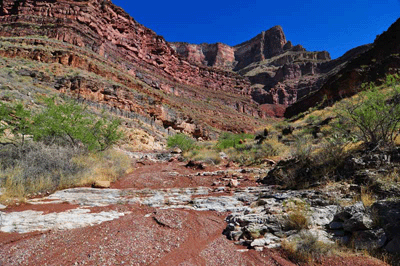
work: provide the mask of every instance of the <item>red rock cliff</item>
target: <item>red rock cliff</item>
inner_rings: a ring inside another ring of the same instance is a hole
[[[55,62],[87,70],[119,82],[121,75],[113,73],[105,73],[108,64],[116,65],[121,73],[127,73],[156,90],[160,90],[166,94],[150,92],[145,86],[126,81],[122,82],[129,87],[155,98],[153,110],[146,109],[140,110],[140,103],[136,101],[134,110],[142,114],[146,114],[157,120],[162,120],[163,125],[180,130],[184,127],[190,133],[201,136],[205,125],[224,130],[241,131],[253,130],[255,121],[254,117],[261,117],[265,115],[251,98],[250,83],[248,79],[230,71],[223,70],[224,66],[229,64],[225,59],[225,53],[231,54],[230,48],[220,44],[209,46],[202,60],[222,67],[218,69],[189,62],[177,54],[163,38],[137,22],[120,8],[105,0],[26,0],[22,1],[2,0],[0,4],[0,37],[35,36],[30,38],[29,45],[40,45],[41,52],[23,48],[24,39],[14,41],[23,43],[18,48],[1,51],[1,56],[22,57],[44,62]],[[101,72],[98,67],[78,55],[89,51],[94,52],[104,59]],[[53,39],[73,45],[72,51],[50,51],[45,49],[46,45],[54,46]],[[118,99],[119,103],[134,101],[133,99]],[[122,103],[112,107],[124,108]],[[186,126],[181,126],[183,121]]]
[[[369,82],[374,82],[378,84],[383,80],[387,74],[393,74],[400,73],[400,19],[398,19],[387,31],[378,36],[372,45],[366,45],[355,48],[346,53],[343,57],[330,63],[337,64],[343,63],[343,58],[348,59],[348,63],[334,75],[330,76],[316,92],[290,106],[286,111],[285,116],[290,117],[294,116],[316,105],[320,105],[324,107],[346,97],[354,95],[359,89],[362,83]]]
[[[183,43],[173,43],[171,45],[179,55],[189,61],[198,65],[202,65],[233,70],[249,78],[252,84],[251,89],[251,93],[253,100],[262,105],[267,104],[272,104],[286,106],[294,103],[299,99],[318,89],[321,83],[322,70],[320,68],[323,63],[330,61],[330,57],[329,53],[325,51],[319,52],[309,52],[300,45],[293,46],[291,42],[286,40],[282,27],[276,26],[261,33],[250,40],[233,47],[221,44],[202,44],[198,45]]]
[[[63,1],[45,0],[39,1],[31,0],[19,1],[3,0],[0,7],[0,22],[2,26],[0,36],[14,36],[37,35],[53,38],[92,50],[121,65],[132,73],[144,70],[160,76],[157,82],[160,87],[171,87],[173,83],[186,84],[208,88],[212,90],[219,90],[242,94],[248,93],[249,81],[245,78],[235,74],[191,64],[176,56],[175,52],[163,38],[152,31],[138,23],[120,8],[114,5],[110,1],[96,0],[87,0]]]

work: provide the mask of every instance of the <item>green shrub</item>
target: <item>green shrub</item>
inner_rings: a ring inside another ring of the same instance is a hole
[[[167,140],[167,145],[169,148],[173,148],[177,147],[181,149],[183,151],[187,151],[193,149],[195,146],[195,140],[184,134],[180,133],[173,136],[170,136]]]
[[[392,146],[397,135],[398,135],[400,126],[400,96],[399,77],[397,76],[387,76],[386,84],[390,86],[383,89],[374,85],[373,83],[363,85],[361,89],[365,89],[351,100],[344,101],[337,109],[339,122],[336,126],[337,130],[350,138],[357,138],[365,142],[369,148],[384,147]]]
[[[42,112],[38,114],[34,117],[34,126],[32,132],[35,140],[40,140],[49,143],[53,143],[59,141],[75,146],[83,145],[90,150],[97,150],[102,151],[108,148],[115,143],[122,137],[122,133],[118,129],[120,122],[117,118],[108,120],[104,118],[98,119],[86,110],[87,106],[81,105],[70,100],[58,104],[54,98],[48,98],[44,100],[47,108]]]
[[[226,132],[225,132],[220,135],[216,147],[221,150],[229,148],[242,148],[242,149],[246,147],[245,142],[249,139],[254,139],[254,135],[250,134],[240,133],[242,134],[237,134]]]
[[[30,111],[24,108],[23,104],[19,103],[14,105],[2,103],[0,103],[0,135],[3,135],[8,130],[12,137],[6,138],[2,140],[2,144],[6,144],[23,145],[26,136],[32,133],[33,127],[32,115]]]
[[[95,150],[102,151],[114,144],[122,137],[122,133],[118,129],[121,122],[117,119],[97,118],[86,110],[87,106],[81,105],[71,100],[57,103],[56,99],[52,98],[43,99],[47,107],[40,112],[34,115],[20,103],[14,105],[1,103],[0,106],[0,134],[3,135],[2,144],[6,144],[23,145],[27,135],[32,135],[35,141],[42,141],[48,144],[55,144],[72,145],[76,147],[83,145],[90,150]],[[10,132],[9,137],[5,138],[3,133]]]

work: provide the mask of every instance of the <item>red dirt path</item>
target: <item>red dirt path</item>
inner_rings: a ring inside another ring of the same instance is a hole
[[[259,252],[252,250],[241,252],[245,247],[235,245],[222,234],[226,224],[224,220],[226,213],[204,212],[185,210],[162,210],[139,205],[116,205],[102,208],[95,208],[94,211],[111,210],[130,213],[119,219],[94,226],[77,229],[61,231],[51,231],[43,233],[17,234],[0,233],[0,265],[152,265],[180,265],[184,266],[195,265],[273,265],[288,266],[295,265],[283,256],[280,250],[266,250]],[[113,185],[113,188],[160,188],[210,186],[218,177],[179,177],[169,174],[174,171],[185,175],[192,174],[199,171],[185,168],[182,163],[174,162],[170,163],[152,163],[138,166],[134,172]],[[323,265],[333,266],[337,265],[362,266],[369,265],[373,266],[384,265],[383,263],[363,257],[325,259]],[[40,207],[27,205],[10,209],[7,211],[19,211],[33,208],[39,208],[43,211],[54,211],[54,207],[46,204]],[[69,209],[68,204],[60,204],[61,209]],[[248,180],[241,183],[247,185],[254,181]]]

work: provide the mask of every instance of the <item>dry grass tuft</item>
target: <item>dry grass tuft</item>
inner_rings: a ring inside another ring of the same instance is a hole
[[[102,153],[91,154],[88,156],[80,156],[73,159],[75,163],[85,169],[80,175],[79,182],[75,185],[88,185],[92,184],[96,181],[109,181],[114,182],[123,175],[127,174],[132,171],[132,161],[130,157],[123,152],[113,149],[112,150],[108,150]],[[72,185],[68,183],[68,179],[67,182],[60,187],[69,187]]]
[[[125,153],[115,150],[109,150],[99,153],[86,153],[69,147],[49,146],[36,142],[31,142],[23,148],[19,148],[12,146],[4,147],[0,151],[0,185],[3,189],[1,194],[0,201],[5,203],[12,202],[16,200],[22,201],[26,198],[52,192],[56,190],[85,185],[89,185],[96,181],[114,181],[128,172],[132,169],[131,159]]]
[[[290,260],[296,263],[303,263],[306,265],[313,265],[318,263],[322,257],[332,253],[335,248],[335,244],[328,244],[318,240],[318,238],[310,233],[305,231],[300,234],[300,236],[290,241],[286,240],[282,242],[282,247],[288,256]]]
[[[363,187],[361,190],[361,196],[360,194],[361,200],[362,202],[365,207],[369,207],[373,205],[376,201],[377,200],[375,195],[369,190],[367,188]]]

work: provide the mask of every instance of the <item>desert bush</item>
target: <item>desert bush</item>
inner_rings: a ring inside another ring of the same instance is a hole
[[[242,165],[257,165],[261,164],[268,158],[278,155],[278,151],[270,144],[266,142],[262,144],[250,144],[242,145],[236,149],[232,147],[227,149],[226,152],[230,160],[231,160]]]
[[[125,153],[111,149],[101,152],[89,153],[84,149],[71,146],[47,145],[42,142],[27,141],[24,146],[7,145],[0,148],[0,186],[5,188],[5,198],[22,198],[34,195],[38,193],[52,192],[58,189],[62,189],[82,185],[89,185],[98,180],[114,181],[128,172],[132,168],[131,159]]]
[[[236,134],[228,132],[223,132],[220,136],[216,145],[217,149],[223,150],[229,148],[242,148],[242,149],[246,147],[246,144],[245,144],[247,140],[254,139],[254,135],[250,134],[243,133],[239,134]]]
[[[347,157],[345,149],[339,142],[324,140],[316,145],[309,143],[310,137],[306,138],[297,138],[297,141],[293,144],[290,159],[280,161],[268,174],[262,181],[263,183],[273,185],[279,185],[289,189],[302,189],[320,185],[331,180],[335,180],[341,176],[342,167]]]
[[[386,80],[387,88],[378,87],[373,83],[363,84],[361,92],[357,96],[342,102],[337,109],[338,122],[336,126],[337,130],[343,133],[347,136],[360,138],[371,149],[379,147],[384,147],[393,146],[394,140],[399,133],[400,123],[400,95],[399,78],[397,75],[393,76],[388,75]]]
[[[221,160],[221,155],[220,157],[219,152],[213,149],[209,149],[199,148],[201,149],[192,150],[187,154],[185,154],[185,157],[189,158],[191,160],[204,162],[208,164],[216,165],[220,164]]]
[[[289,230],[297,230],[299,231],[303,229],[308,229],[309,225],[309,205],[305,202],[302,200],[295,198],[294,199],[284,200],[283,205],[288,214],[285,221],[285,227]]]
[[[34,139],[47,142],[51,144],[56,142],[60,144],[64,143],[68,145],[78,146],[83,145],[90,150],[94,150],[103,151],[113,145],[122,137],[122,133],[118,129],[120,122],[118,119],[110,119],[102,118],[98,119],[87,111],[87,106],[78,104],[70,100],[59,103],[53,98],[44,99],[47,108],[35,116],[32,132]]]
[[[82,169],[72,161],[72,158],[83,151],[74,147],[63,147],[55,145],[46,145],[41,142],[35,142],[29,141],[23,146],[6,145],[0,148],[0,162],[1,166],[0,173],[0,183],[5,189],[7,194],[12,197],[17,196],[24,196],[35,193],[55,190],[59,185],[63,178],[75,179],[75,175]]]
[[[309,232],[305,231],[300,232],[300,236],[290,241],[282,241],[282,248],[285,250],[291,261],[298,263],[304,263],[307,265],[311,265],[318,262],[322,257],[333,252],[335,245],[333,244],[328,244],[318,240],[318,238]]]
[[[292,212],[288,214],[288,217],[286,223],[286,227],[291,230],[297,230],[299,231],[303,229],[307,229],[309,225],[309,222],[307,217],[304,211],[292,211]]]
[[[131,158],[121,151],[113,149],[109,149],[103,152],[95,153],[85,154],[74,157],[72,161],[82,169],[77,175],[79,178],[78,185],[84,185],[91,184],[95,181],[109,181],[113,182],[124,175],[128,173],[132,170],[132,162]],[[66,187],[70,186],[70,184],[62,184]]]
[[[184,134],[180,133],[173,136],[168,137],[167,141],[167,145],[169,148],[173,148],[177,147],[181,149],[183,151],[187,151],[192,149],[195,148],[195,140]]]
[[[360,198],[362,202],[365,207],[369,207],[373,205],[377,200],[376,196],[374,195],[372,191],[371,191],[367,188],[366,187],[362,187],[361,190]]]

